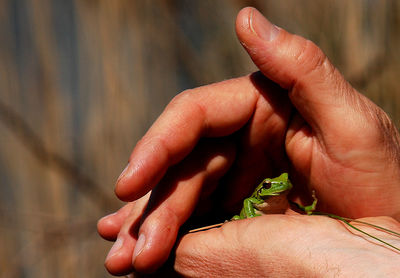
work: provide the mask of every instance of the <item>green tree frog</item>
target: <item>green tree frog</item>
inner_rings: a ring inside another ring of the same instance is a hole
[[[292,185],[288,177],[288,173],[282,173],[279,177],[273,178],[266,178],[258,185],[252,195],[248,198],[244,199],[240,215],[236,215],[230,219],[235,220],[249,218],[266,214],[277,214],[284,213],[289,207],[289,202],[287,199],[287,195],[291,189]],[[360,223],[388,233],[398,237],[400,237],[400,233],[366,222],[354,219],[343,217],[328,213],[319,212],[315,211],[318,200],[313,189],[312,194],[313,201],[311,205],[304,206],[291,201],[290,203],[294,205],[299,209],[309,215],[320,215],[325,216],[342,221],[344,223],[350,227],[382,243],[387,246],[392,248],[399,252],[400,252],[400,248],[397,247],[354,226],[351,222]],[[222,226],[224,223],[216,224],[191,230],[188,232],[196,232],[218,227]]]
[[[234,220],[243,219],[258,216],[265,214],[271,214],[284,213],[289,206],[287,195],[291,189],[292,185],[288,177],[288,173],[282,173],[279,177],[273,178],[267,178],[262,181],[256,188],[252,195],[248,198],[244,199],[243,203],[243,207],[241,210],[240,215],[236,215],[231,219]]]
[[[284,213],[289,207],[289,201],[287,199],[287,195],[291,189],[292,185],[286,172],[277,177],[272,179],[268,178],[264,179],[256,188],[252,195],[248,198],[244,199],[240,215],[236,215],[230,219],[232,220],[236,220],[255,217],[265,214],[273,214]],[[313,204],[307,206],[303,206],[294,202],[290,202],[308,215],[321,215],[342,221],[347,225],[356,230],[400,252],[400,248],[396,247],[389,243],[362,230],[350,223],[350,221],[367,225],[394,235],[400,238],[400,234],[389,229],[362,221],[354,219],[343,217],[328,213],[316,212],[317,199],[315,195],[315,191],[312,191]],[[199,231],[205,229],[217,227],[223,225],[223,223],[193,230],[191,232]]]

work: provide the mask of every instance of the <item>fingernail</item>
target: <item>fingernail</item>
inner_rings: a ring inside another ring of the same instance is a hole
[[[275,39],[279,33],[279,28],[273,24],[268,21],[262,14],[255,9],[250,10],[249,20],[249,24],[251,29],[257,36],[266,41],[271,41]]]
[[[141,233],[136,243],[133,255],[132,261],[134,262],[136,259],[140,254],[143,250],[145,246],[145,241],[146,239],[144,234],[142,233]]]
[[[119,181],[126,175],[127,171],[128,167],[129,169],[130,164],[128,163],[126,167],[124,169],[120,175],[117,180],[117,185]]]
[[[123,245],[123,240],[124,242],[123,238],[120,237],[119,236],[110,250],[106,258],[106,261],[116,254],[118,251]]]

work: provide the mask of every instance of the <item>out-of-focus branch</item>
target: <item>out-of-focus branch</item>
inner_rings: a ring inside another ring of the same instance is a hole
[[[59,154],[46,149],[44,142],[40,138],[23,118],[9,106],[0,100],[0,120],[14,135],[20,139],[22,143],[33,155],[41,164],[47,167],[52,168],[63,176],[71,181],[73,186],[74,186],[79,190],[101,210],[110,210],[115,209],[113,205],[115,201],[103,188],[88,176],[81,172],[79,167]]]
[[[7,264],[2,269],[2,277],[21,277],[20,270],[22,266],[25,268],[33,268],[49,256],[53,256],[56,249],[65,249],[67,245],[73,244],[80,245],[92,237],[95,232],[96,223],[96,219],[78,219],[74,217],[70,217],[62,219],[41,215],[40,213],[24,212],[12,210],[6,210],[0,209],[0,223],[5,223],[0,225],[0,229],[9,229],[13,231],[22,231],[30,234],[30,238],[29,242],[17,250],[12,251],[14,255],[9,259]],[[25,261],[21,262],[24,252],[28,252],[29,248],[34,248],[39,245],[42,250],[42,255],[34,258],[30,262]],[[21,223],[18,218],[22,215],[34,218],[34,221],[27,223]]]
[[[49,239],[52,237],[61,237],[65,238],[72,237],[80,238],[87,234],[91,234],[95,231],[97,220],[92,218],[87,219],[81,217],[79,218],[71,216],[62,218],[49,215],[42,214],[39,212],[26,212],[13,209],[4,209],[0,208],[0,223],[6,223],[4,225],[0,224],[0,228],[5,229],[19,230],[36,234],[40,233],[45,237]],[[26,222],[22,223],[18,220],[21,216],[31,218],[36,220],[29,223]]]

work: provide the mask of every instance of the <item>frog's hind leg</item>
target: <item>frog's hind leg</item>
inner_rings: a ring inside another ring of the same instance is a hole
[[[316,199],[315,191],[313,189],[312,194],[313,201],[311,205],[305,206],[299,204],[291,201],[289,202],[294,205],[298,208],[303,211],[308,215],[312,215],[315,212],[318,201],[317,197]]]

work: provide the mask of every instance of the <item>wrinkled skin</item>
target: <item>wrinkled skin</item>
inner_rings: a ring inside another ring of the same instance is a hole
[[[318,210],[355,218],[370,216],[368,220],[399,231],[400,209],[400,155],[398,134],[387,114],[349,85],[317,46],[311,42],[272,25],[255,9],[246,8],[239,13],[236,23],[237,37],[261,72],[186,91],[175,97],[133,150],[129,164],[117,181],[115,192],[121,200],[132,201],[116,213],[101,219],[98,224],[99,233],[106,239],[116,241],[106,260],[106,267],[113,274],[125,274],[133,271],[146,272],[155,271],[168,257],[176,241],[178,229],[199,205],[202,211],[218,206],[228,210],[240,207],[241,202],[263,178],[276,176],[282,171],[288,171],[294,186],[291,199],[301,202],[314,189],[319,200]],[[399,254],[350,233],[340,222],[324,217],[293,215],[270,215],[226,224],[223,228],[184,236],[177,244],[175,266],[176,272],[191,276],[239,277],[250,272],[273,277],[314,276],[332,276],[345,277],[367,273],[370,267],[375,274],[389,274],[399,263]],[[224,198],[219,198],[216,204],[211,202],[215,188],[223,188]],[[193,268],[193,260],[197,260],[199,267]],[[386,214],[386,218],[372,217]]]

